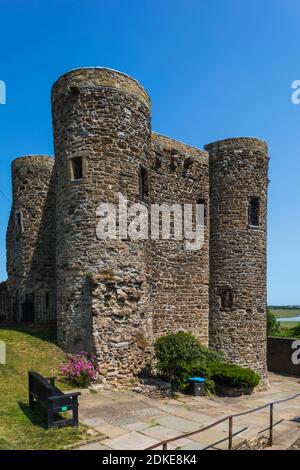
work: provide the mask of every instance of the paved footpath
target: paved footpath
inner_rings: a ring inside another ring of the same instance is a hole
[[[105,440],[80,446],[80,450],[84,449],[105,450],[109,449],[122,450],[144,449],[164,440],[197,430],[225,416],[255,408],[270,402],[287,398],[300,391],[300,379],[283,376],[269,373],[270,387],[269,391],[259,392],[250,396],[243,396],[238,398],[218,397],[194,397],[181,395],[176,399],[151,399],[132,391],[121,391],[99,392],[95,394],[86,391],[80,398],[80,421],[105,435]],[[274,448],[280,448],[280,442],[281,436],[293,435],[291,444],[300,437],[300,396],[294,400],[274,406],[274,423],[280,422],[274,427]],[[226,449],[228,445],[228,421],[211,429],[187,438],[179,439],[168,445],[168,449]],[[233,428],[234,435],[233,446],[237,445],[246,439],[260,434],[267,436],[268,432],[263,430],[268,427],[269,419],[269,408],[234,419]]]

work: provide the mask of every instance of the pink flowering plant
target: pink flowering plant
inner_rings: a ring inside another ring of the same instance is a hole
[[[68,380],[80,387],[87,387],[97,376],[99,372],[99,366],[98,368],[96,357],[83,351],[76,354],[67,354],[68,361],[60,366],[60,371],[66,378]]]

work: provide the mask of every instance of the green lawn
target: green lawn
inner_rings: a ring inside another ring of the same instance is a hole
[[[21,327],[17,329],[0,328],[0,340],[5,341],[7,350],[6,365],[0,364],[0,450],[9,449],[60,449],[67,445],[74,443],[86,437],[86,428],[82,426],[78,429],[71,427],[47,430],[43,427],[45,422],[43,414],[38,407],[32,412],[28,406],[27,372],[31,369],[37,371],[46,376],[57,375],[59,366],[65,359],[64,353],[57,347],[51,330],[39,330],[31,331]],[[59,388],[66,389],[66,385],[58,382]]]

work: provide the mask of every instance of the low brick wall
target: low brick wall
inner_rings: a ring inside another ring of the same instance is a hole
[[[282,338],[269,337],[267,345],[267,352],[268,370],[274,372],[278,372],[290,375],[300,376],[300,339]]]

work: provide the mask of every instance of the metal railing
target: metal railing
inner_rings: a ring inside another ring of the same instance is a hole
[[[264,430],[269,430],[269,435],[268,442],[271,447],[273,443],[273,429],[278,422],[274,424],[274,405],[286,402],[294,399],[300,396],[300,392],[288,398],[268,403],[259,407],[246,411],[230,415],[199,429],[199,430],[188,433],[183,434],[160,442],[156,444],[145,449],[146,450],[151,450],[156,449],[161,446],[163,450],[168,450],[168,444],[181,439],[190,437],[203,432],[224,422],[228,421],[228,441],[228,450],[232,450],[233,446],[233,419],[238,417],[256,412],[269,407],[269,426]]]

